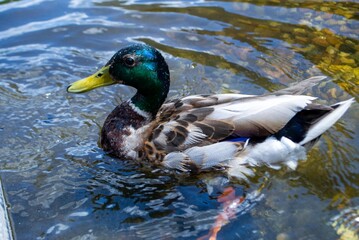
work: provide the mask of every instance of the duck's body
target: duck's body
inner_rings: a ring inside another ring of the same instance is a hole
[[[68,88],[68,92],[83,92],[99,86],[117,83],[122,83],[135,87],[138,91],[134,97],[116,107],[106,120],[101,133],[101,144],[105,151],[120,158],[151,161],[168,167],[186,171],[190,169],[202,170],[217,167],[228,167],[230,175],[242,178],[253,173],[249,167],[260,165],[277,166],[282,162],[294,169],[298,159],[305,159],[305,147],[316,140],[342,116],[353,101],[349,100],[330,106],[313,104],[314,97],[299,95],[287,95],[291,92],[299,93],[295,87],[270,95],[257,96],[237,94],[197,95],[164,102],[169,88],[169,73],[167,65],[159,52],[153,48],[146,45],[135,45],[118,51],[105,67],[91,77],[77,82]],[[312,78],[316,81],[322,77]]]

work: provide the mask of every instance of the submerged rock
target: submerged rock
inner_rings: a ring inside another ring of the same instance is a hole
[[[336,216],[331,219],[331,225],[333,226],[336,231],[339,236],[340,234],[340,240],[358,240],[359,238],[359,206],[354,206],[356,207],[350,207],[343,210]]]

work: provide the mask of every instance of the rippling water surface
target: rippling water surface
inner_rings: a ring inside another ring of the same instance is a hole
[[[326,75],[328,79],[308,92],[330,103],[354,97],[358,100],[359,60],[359,3],[355,1],[283,1],[279,0],[243,1],[156,1],[134,0],[130,1],[82,0],[63,1],[39,0],[0,1],[0,172],[5,191],[15,237],[19,239],[195,239],[207,235],[222,207],[217,198],[221,191],[215,187],[226,180],[219,173],[194,176],[181,175],[162,169],[125,162],[106,156],[97,144],[99,130],[105,118],[115,105],[133,95],[133,89],[123,86],[98,89],[83,95],[68,95],[65,90],[68,84],[93,72],[110,58],[115,51],[133,42],[147,43],[159,49],[168,61],[171,71],[171,96],[184,96],[189,94],[237,91],[242,93],[259,94],[279,89],[313,75]],[[318,144],[309,152],[307,160],[300,163],[297,171],[258,169],[258,176],[245,183],[233,181],[224,184],[234,188],[237,195],[249,194],[262,187],[261,194],[245,202],[234,217],[218,232],[218,239],[339,239],[329,220],[344,209],[359,206],[358,106],[356,102],[344,117],[322,137]]]

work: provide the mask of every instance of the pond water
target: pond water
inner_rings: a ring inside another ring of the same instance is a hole
[[[195,1],[99,0],[76,0],[60,1],[42,0],[4,1],[0,3],[0,173],[15,239],[196,239],[208,234],[223,206],[218,198],[224,186],[233,188],[237,196],[247,195],[247,199],[236,211],[235,215],[218,231],[218,239],[339,239],[337,229],[332,226],[331,219],[347,209],[356,209],[359,204],[359,168],[358,103],[354,104],[341,120],[325,134],[295,171],[281,170],[257,169],[257,175],[247,183],[232,180],[228,182],[222,173],[207,173],[196,176],[178,174],[164,169],[122,161],[106,155],[98,145],[99,130],[107,114],[119,103],[133,94],[134,90],[124,86],[105,87],[82,95],[71,95],[65,92],[68,84],[93,72],[107,61],[117,50],[134,42],[147,43],[159,49],[165,57],[171,70],[171,96],[183,96],[200,93],[214,93],[236,91],[248,94],[260,94],[280,89],[310,76],[325,75],[328,79],[307,92],[320,98],[323,103],[332,103],[354,97],[358,100],[359,68],[359,5],[358,1],[281,0]],[[258,195],[251,194],[260,189]]]

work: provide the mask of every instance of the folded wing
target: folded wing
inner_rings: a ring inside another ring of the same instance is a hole
[[[160,118],[154,130],[149,139],[158,150],[162,150],[166,152],[181,151],[194,146],[203,146],[229,138],[240,137],[260,138],[269,136],[274,134],[284,127],[296,113],[302,110],[315,99],[314,97],[297,95],[275,95],[259,96],[236,94],[219,94],[210,96],[202,95],[192,96],[177,100],[173,100],[165,104],[161,109],[159,113]]]

